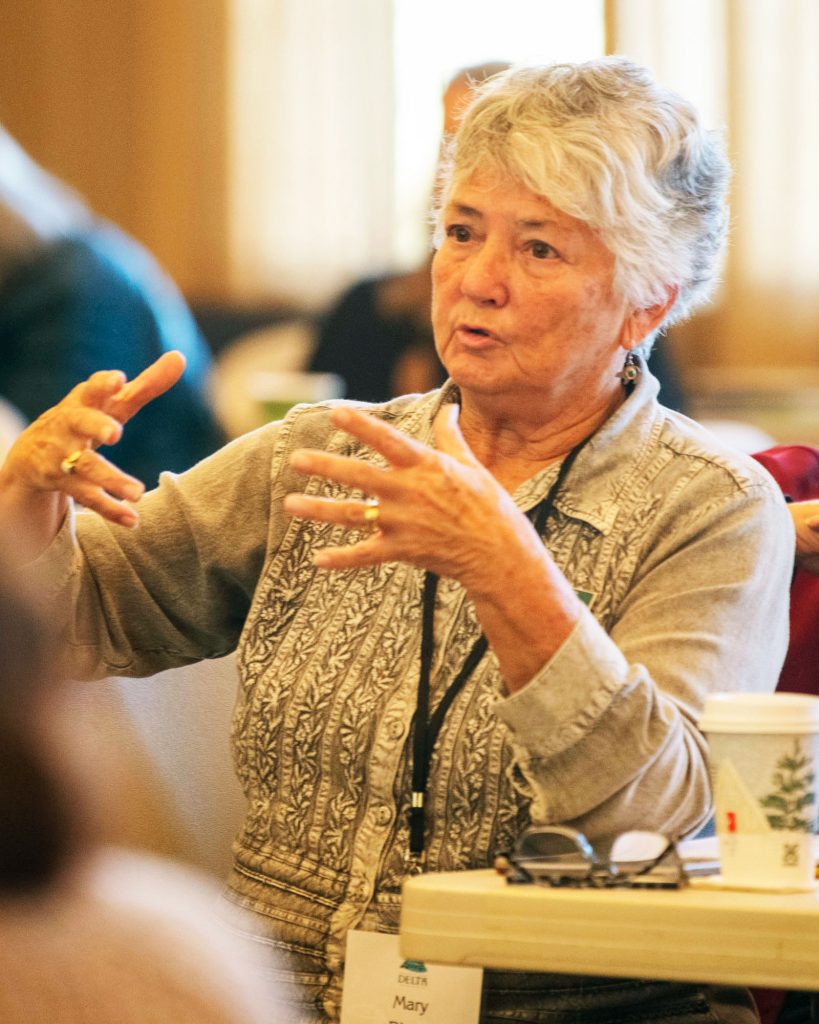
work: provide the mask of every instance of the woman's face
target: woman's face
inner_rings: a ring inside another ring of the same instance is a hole
[[[615,374],[622,368],[624,350],[640,340],[630,341],[633,332],[627,304],[613,291],[614,257],[585,223],[557,210],[549,201],[516,182],[480,171],[454,187],[443,213],[444,239],[433,261],[433,325],[438,353],[449,374],[462,389],[471,393],[543,402],[544,396],[571,398],[575,402],[612,394],[620,386]]]

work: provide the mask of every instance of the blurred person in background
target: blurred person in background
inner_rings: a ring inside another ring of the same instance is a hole
[[[510,70],[483,83],[461,120],[441,175],[432,272],[434,342],[450,377],[441,389],[376,405],[340,401],[296,406],[281,420],[245,435],[181,476],[168,475],[134,507],[143,487],[94,449],[119,438],[131,417],[180,378],[184,360],[169,352],[131,382],[112,370],[93,375],[18,437],[0,471],[0,514],[14,527],[27,573],[45,577],[78,676],[144,675],[236,651],[241,683],[232,729],[234,758],[249,804],[226,889],[228,901],[255,912],[257,940],[289,958],[273,970],[300,1024],[338,1021],[347,980],[348,934],[363,931],[383,949],[395,949],[404,879],[413,872],[482,869],[530,824],[568,824],[602,843],[631,828],[693,835],[712,813],[706,743],[696,724],[707,695],[731,685],[756,692],[774,689],[787,644],[793,532],[780,489],[758,465],[658,401],[658,384],[643,358],[660,328],[691,313],[714,289],[726,235],[729,168],[720,136],[706,130],[692,105],[623,57]],[[481,1024],[596,1024],[601,1021],[748,1022],[756,1019],[748,991],[663,982],[485,971]]]
[[[203,876],[167,861],[98,844],[104,806],[97,802],[96,783],[106,764],[99,757],[89,758],[87,744],[65,705],[64,654],[36,601],[6,569],[7,559],[0,555],[0,1020],[5,1024],[131,1024],[269,1024],[270,992],[264,984],[246,946],[214,914],[219,890]]]
[[[397,395],[426,392],[443,383],[447,374],[436,353],[430,316],[432,290],[430,253],[419,267],[407,273],[366,278],[353,284],[325,314],[319,325],[318,338],[308,369],[312,371],[334,373],[345,381],[347,398],[381,403]],[[451,137],[474,86],[509,67],[506,62],[489,62],[459,70],[449,81],[443,93],[443,140]]]
[[[170,349],[183,351],[189,368],[182,383],[142,413],[118,448],[117,458],[122,468],[153,486],[161,470],[183,471],[213,451],[225,441],[210,408],[207,379],[211,361],[207,347],[178,289],[145,249],[114,225],[97,217],[73,191],[40,168],[0,125],[0,395],[30,421],[55,404],[71,388],[101,366],[117,367],[132,375]]]

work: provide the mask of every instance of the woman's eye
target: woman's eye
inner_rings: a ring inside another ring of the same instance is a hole
[[[471,232],[466,226],[459,224],[449,225],[447,229],[447,236],[458,242],[468,242],[471,238]]]
[[[530,253],[535,259],[542,260],[555,259],[559,258],[559,254],[555,248],[549,244],[541,241],[531,241],[528,246]]]

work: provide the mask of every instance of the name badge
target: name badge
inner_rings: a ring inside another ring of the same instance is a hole
[[[348,932],[340,1024],[477,1024],[479,1019],[483,973],[482,968],[445,966],[404,959],[400,953],[398,936],[367,931],[354,930]]]

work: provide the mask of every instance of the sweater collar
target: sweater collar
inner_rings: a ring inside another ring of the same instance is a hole
[[[602,425],[580,453],[555,501],[555,506],[566,515],[584,521],[604,534],[610,533],[616,519],[622,496],[628,493],[631,481],[649,450],[651,440],[658,435],[662,424],[662,409],[657,400],[659,385],[642,358],[638,357],[640,372],[628,397]],[[526,512],[544,498],[558,471],[559,463],[554,463],[537,473],[518,488],[513,496],[519,508]],[[441,406],[459,399],[457,386],[449,379],[439,391],[431,393],[423,404],[426,422],[418,432],[424,443],[434,444],[432,423]]]

